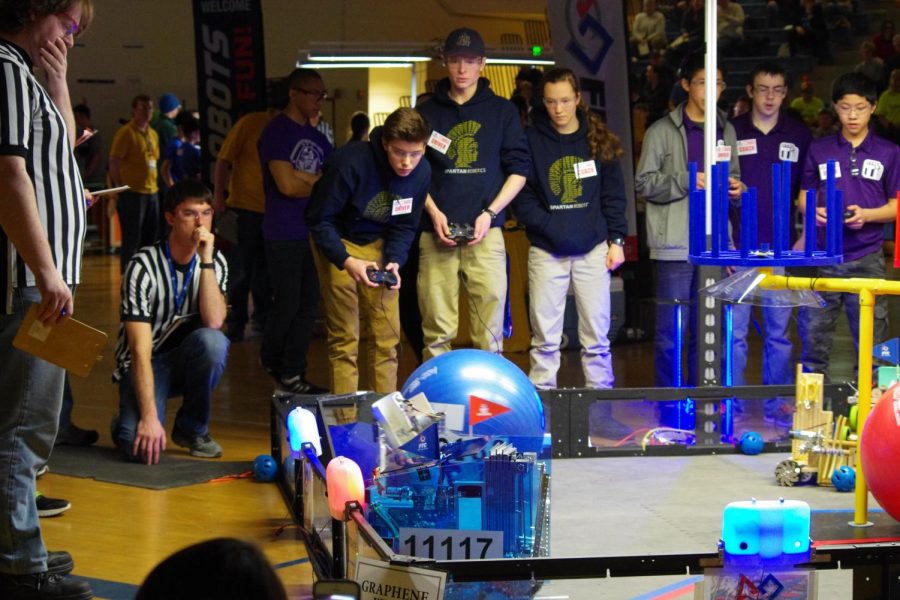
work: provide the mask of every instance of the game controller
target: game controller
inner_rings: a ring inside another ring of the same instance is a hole
[[[843,213],[843,218],[845,221],[855,216],[856,213],[854,211],[847,209],[845,209]]]
[[[367,272],[369,280],[374,283],[382,285],[389,288],[396,286],[398,282],[396,276],[392,271],[373,269],[368,269]]]
[[[449,226],[449,233],[448,238],[454,240],[459,245],[466,245],[475,238],[473,225],[467,224],[451,223]]]

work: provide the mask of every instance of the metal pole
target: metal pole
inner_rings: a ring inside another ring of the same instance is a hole
[[[711,177],[712,170],[711,166],[715,161],[717,109],[717,4],[714,0],[706,0],[705,5],[705,92],[704,153],[704,171],[706,183],[706,235],[712,235],[712,213],[711,206],[714,201]]]
[[[872,354],[874,330],[874,313],[875,295],[871,289],[863,288],[859,294],[859,332],[858,363],[858,430],[860,434],[871,409],[872,372]],[[872,526],[867,517],[868,489],[865,480],[863,469],[861,452],[857,452],[857,463],[854,520],[849,524],[856,527]]]

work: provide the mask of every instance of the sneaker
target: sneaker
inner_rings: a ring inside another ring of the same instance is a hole
[[[49,468],[48,464],[45,463],[44,465],[37,470],[35,475],[36,479],[40,478],[48,472],[49,472]]]
[[[37,513],[40,518],[57,516],[65,512],[71,508],[71,504],[68,500],[52,498],[46,496],[38,490],[36,496]]]
[[[63,551],[48,551],[47,564],[47,573],[53,575],[67,575],[74,569],[74,562],[72,557],[69,552]]]
[[[273,367],[266,364],[261,355],[258,360],[260,366],[267,374],[278,382],[280,378],[278,371]]]
[[[172,437],[173,442],[179,446],[189,449],[189,454],[196,457],[207,458],[220,458],[223,454],[223,450],[221,446],[207,434],[203,435],[188,436],[182,433],[177,430],[173,430]]]
[[[306,380],[300,375],[296,375],[289,377],[282,377],[278,379],[278,388],[282,391],[303,395],[319,395],[328,393],[328,389],[320,387]]]
[[[5,600],[89,600],[94,597],[90,584],[86,581],[63,575],[44,572],[43,573],[20,575],[0,574],[0,596]]]
[[[59,430],[53,446],[71,445],[69,446],[88,446],[92,445],[98,441],[99,435],[96,430],[88,430],[80,428],[71,423],[69,425]]]

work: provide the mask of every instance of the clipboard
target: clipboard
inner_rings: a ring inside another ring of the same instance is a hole
[[[65,319],[52,326],[47,326],[37,319],[38,304],[32,304],[25,317],[13,341],[13,346],[65,369],[72,374],[82,377],[87,377],[95,365],[102,357],[100,353],[105,345],[108,337],[106,333],[102,332],[72,318]]]

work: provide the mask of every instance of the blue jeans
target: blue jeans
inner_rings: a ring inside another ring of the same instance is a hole
[[[699,276],[698,268],[685,261],[660,261],[655,261],[657,306],[656,312],[655,365],[655,386],[660,387],[671,387],[681,385],[695,385],[697,368],[696,355],[697,296]],[[682,345],[689,326],[690,332],[688,344],[688,371],[686,379],[675,370],[676,358],[680,361],[682,347],[676,347],[676,310],[680,311],[682,320],[681,332],[682,336]]]
[[[0,416],[0,531],[0,573],[25,574],[45,571],[47,554],[42,538],[35,500],[35,474],[37,468],[47,462],[56,436],[62,396],[64,370],[32,355],[14,348],[12,342],[30,304],[40,302],[40,293],[36,287],[18,288],[13,295],[13,314],[0,316]]]
[[[793,361],[792,357],[793,347],[788,330],[792,311],[792,307],[758,307],[762,315],[764,330],[764,344],[762,358],[762,385],[785,385],[793,382]],[[733,348],[732,382],[734,386],[746,385],[745,369],[747,362],[747,337],[753,309],[753,305],[737,304],[733,306],[732,319]]]
[[[160,422],[165,425],[167,399],[182,395],[183,402],[176,416],[174,429],[190,437],[207,435],[210,418],[212,394],[225,368],[229,345],[228,339],[221,331],[208,328],[201,328],[189,334],[178,348],[152,358],[156,407]],[[119,384],[120,400],[118,420],[113,432],[114,443],[131,459],[135,458],[131,452],[137,426],[140,419],[138,400],[134,388],[131,369],[123,374]]]

